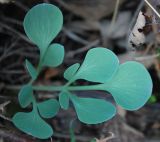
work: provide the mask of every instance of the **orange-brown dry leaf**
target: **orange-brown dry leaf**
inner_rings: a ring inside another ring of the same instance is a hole
[[[44,77],[46,80],[51,79],[51,78],[56,76],[61,73],[61,70],[56,68],[52,68],[54,69],[47,69],[45,73]]]

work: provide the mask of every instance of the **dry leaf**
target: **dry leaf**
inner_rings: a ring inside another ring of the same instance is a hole
[[[44,78],[47,80],[58,75],[61,71],[60,69],[54,68],[49,68],[51,69],[47,69],[45,73]]]
[[[69,1],[63,0],[57,0],[57,2],[58,2],[65,8],[69,10],[75,14],[82,17],[87,20],[90,20],[95,21],[99,20],[104,17],[110,14],[114,11],[116,3],[116,0],[67,0]],[[122,4],[124,1],[125,0],[120,0],[120,4]]]
[[[110,136],[107,137],[102,139],[96,139],[96,142],[107,142],[115,137],[113,133],[111,132],[109,132]]]
[[[129,38],[129,42],[132,48],[133,47],[139,47],[141,45],[145,43],[145,36],[143,32],[142,32],[144,25],[145,27],[146,21],[144,14],[140,11],[140,12],[137,19],[136,23],[131,33],[130,34]]]

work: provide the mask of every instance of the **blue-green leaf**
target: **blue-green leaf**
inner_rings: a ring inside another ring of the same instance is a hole
[[[50,126],[39,116],[38,112],[33,110],[33,111],[28,113],[22,112],[16,113],[12,119],[12,121],[17,128],[26,133],[35,137],[42,139],[46,139],[52,136],[53,135],[53,131],[51,127],[52,126]]]
[[[78,98],[77,96],[71,95],[70,96],[75,108],[77,114],[80,121],[87,124],[96,124],[101,123],[110,119],[115,115],[116,111],[115,107],[110,103],[105,101],[106,100],[101,99],[89,98]]]
[[[24,24],[24,29],[27,35],[31,41],[37,45],[41,50],[41,52],[44,52],[46,50],[43,48],[47,48],[48,46],[51,42],[57,35],[60,31],[62,27],[63,21],[63,16],[59,8],[51,4],[50,4],[42,3],[44,4],[39,4],[35,6],[27,12],[26,17],[25,15],[23,26]]]
[[[30,85],[26,85],[22,87],[20,91],[18,96],[19,102],[22,108],[23,107],[24,108],[28,106],[33,100],[33,93],[32,86]]]
[[[40,115],[45,118],[49,118],[53,117],[58,113],[60,106],[57,100],[53,99],[48,99],[50,100],[44,101],[42,102],[37,104]]]
[[[120,66],[118,71],[114,77],[103,86],[105,91],[106,90],[109,91],[113,96],[118,105],[122,106],[124,109],[131,110],[136,110],[143,106],[147,101],[150,97],[152,92],[152,81],[150,76],[148,72],[143,65],[137,62],[132,62],[134,61],[130,62],[127,62],[121,65]]]
[[[38,74],[36,70],[32,64],[26,59],[26,67],[29,73],[33,80],[35,80],[36,79]]]
[[[51,44],[48,48],[44,57],[43,61],[43,65],[51,67],[56,67],[60,65],[63,61],[64,57],[64,47],[62,45],[58,44]]]
[[[85,58],[83,63],[77,73],[75,79],[83,79],[94,82],[98,82],[103,83],[110,79],[115,73],[117,70],[119,65],[119,61],[116,55],[111,51],[105,48],[97,47],[98,48],[94,48],[90,50],[89,50]]]
[[[66,109],[64,110],[68,109],[69,105],[69,96],[68,92],[61,92],[59,95],[59,101],[61,108]]]
[[[80,65],[81,64],[78,63],[74,64],[68,68],[66,70],[64,73],[64,78],[68,80],[70,80],[76,73],[80,66]]]

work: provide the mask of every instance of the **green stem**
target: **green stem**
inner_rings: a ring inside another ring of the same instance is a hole
[[[70,137],[71,141],[69,142],[76,142],[76,140],[74,132],[74,128],[73,125],[74,121],[73,119],[70,123],[70,127],[69,131],[70,133]]]
[[[41,70],[41,65],[42,67],[41,63],[42,65],[41,59],[38,65],[36,70],[37,74],[36,78],[35,79],[31,79],[28,84],[33,84],[33,83],[37,78]]]
[[[66,87],[67,90],[72,91],[78,91],[93,90],[104,90],[102,88],[104,87],[102,85],[104,84],[96,84],[98,85],[94,85],[82,86],[72,86]],[[33,89],[39,91],[62,91],[64,88],[64,86],[56,86],[58,87],[54,86],[33,86]]]
[[[74,82],[74,77],[68,81],[63,87],[66,88],[73,82]]]
[[[74,75],[65,85],[60,87],[58,91],[70,90],[67,88],[71,88],[69,87],[75,80],[76,75]],[[58,87],[54,87],[54,89],[56,88]],[[53,87],[52,85],[51,88]]]
[[[68,90],[73,91],[79,91],[92,90],[102,90],[102,84],[96,84],[98,85],[94,85],[82,86],[71,86],[67,88]]]
[[[33,94],[32,104],[33,102],[33,110],[36,111],[37,111],[37,104],[35,96]]]
[[[41,51],[40,49],[40,58],[36,71],[37,71],[37,77],[35,79],[31,79],[28,84],[33,84],[33,83],[37,78],[42,68],[42,64],[46,53],[48,49],[48,46],[47,49],[45,51]],[[45,49],[47,47],[43,48],[43,46],[41,49]]]

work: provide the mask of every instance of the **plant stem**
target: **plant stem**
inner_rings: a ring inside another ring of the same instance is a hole
[[[38,65],[36,69],[37,73],[37,75],[35,79],[31,79],[28,84],[33,84],[33,83],[37,78],[42,68],[42,64],[46,53],[48,48],[48,47],[44,47],[40,48],[43,49],[47,48],[45,51],[41,51],[40,49],[40,59]],[[44,52],[44,53],[43,54],[43,52]]]
[[[63,90],[67,90],[68,89],[70,84],[72,84],[75,80],[76,75],[74,75],[63,87],[61,90],[62,91]]]
[[[67,88],[73,81],[74,83],[74,77],[68,81],[63,87],[63,88]]]
[[[74,121],[73,119],[70,123],[70,129],[69,129],[71,141],[69,142],[76,142],[74,131],[74,127],[73,126]]]
[[[110,31],[109,32],[111,33],[113,29],[114,24],[115,24],[118,13],[119,6],[120,2],[120,0],[117,0],[116,3],[115,9],[114,12],[111,23],[110,27]]]
[[[71,86],[67,88],[68,90],[73,91],[79,91],[92,90],[101,90],[102,88],[102,84],[98,84],[96,85],[82,86]]]
[[[98,84],[96,85],[82,86],[72,86],[66,87],[67,90],[72,91],[78,91],[93,90],[102,90],[102,84]],[[64,88],[64,86],[56,86],[58,87],[52,86],[33,86],[33,89],[39,91],[62,91]]]
[[[160,15],[154,7],[150,4],[148,0],[144,0],[150,8],[154,11],[156,15],[160,18]]]

